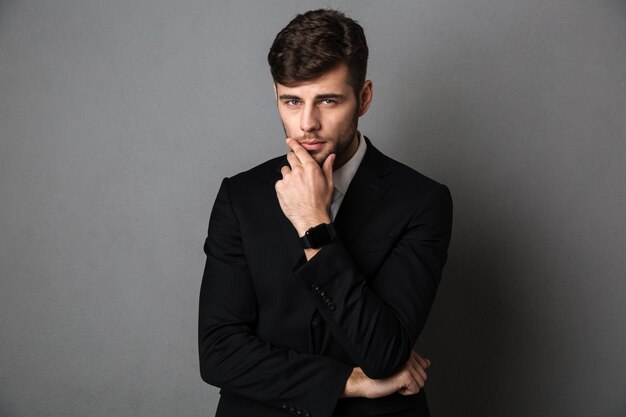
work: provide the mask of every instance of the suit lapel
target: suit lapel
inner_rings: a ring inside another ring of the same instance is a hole
[[[348,188],[334,222],[335,228],[346,245],[353,241],[362,226],[388,190],[388,184],[382,178],[390,171],[385,158],[371,143],[368,138],[364,137],[367,144],[366,153],[357,171]]]

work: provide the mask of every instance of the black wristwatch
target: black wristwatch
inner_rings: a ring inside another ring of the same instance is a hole
[[[304,249],[313,248],[315,249],[320,248],[325,245],[332,242],[336,237],[336,231],[332,223],[328,224],[323,223],[311,228],[306,232],[304,236],[300,237],[301,244]]]

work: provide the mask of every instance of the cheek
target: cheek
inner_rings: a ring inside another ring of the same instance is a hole
[[[280,117],[283,125],[288,132],[293,132],[298,127],[297,120],[293,115],[294,114],[289,114],[289,112],[279,112]]]
[[[336,132],[344,133],[350,130],[353,122],[353,112],[342,112],[339,118],[335,120],[333,127]]]

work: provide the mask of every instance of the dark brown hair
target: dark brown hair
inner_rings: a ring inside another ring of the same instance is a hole
[[[343,63],[347,65],[350,77],[349,81],[354,90],[357,97],[366,77],[368,50],[365,36],[362,27],[354,20],[347,17],[340,11],[329,9],[319,9],[297,15],[287,26],[278,33],[269,51],[268,60],[272,76],[275,82],[292,87],[299,82],[312,80],[337,67]]]

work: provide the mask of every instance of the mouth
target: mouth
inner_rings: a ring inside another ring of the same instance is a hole
[[[314,141],[306,141],[300,142],[300,145],[308,151],[314,151],[319,149],[323,146],[324,142],[325,141],[312,140]]]

